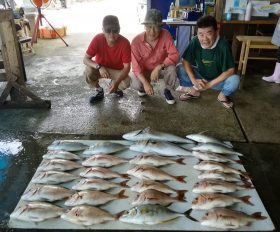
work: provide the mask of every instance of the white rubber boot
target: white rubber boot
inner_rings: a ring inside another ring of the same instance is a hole
[[[277,62],[275,66],[274,72],[273,75],[266,77],[264,76],[262,79],[268,82],[271,82],[280,83],[280,63]]]

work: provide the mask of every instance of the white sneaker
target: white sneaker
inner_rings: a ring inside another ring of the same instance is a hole
[[[138,96],[142,97],[147,95],[146,92],[138,91],[137,92]]]

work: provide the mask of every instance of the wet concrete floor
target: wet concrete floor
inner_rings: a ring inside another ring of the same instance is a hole
[[[272,72],[273,64],[249,63],[243,87],[234,98],[235,106],[234,110],[226,110],[217,102],[216,98],[218,93],[214,91],[207,91],[199,100],[187,102],[178,102],[179,94],[175,93],[178,103],[172,106],[166,104],[163,97],[161,84],[156,86],[156,95],[152,97],[141,98],[131,89],[126,90],[123,98],[119,99],[109,95],[103,101],[95,105],[88,104],[88,99],[92,93],[85,83],[82,76],[83,68],[82,59],[86,48],[93,34],[75,33],[64,38],[71,46],[67,47],[59,40],[40,40],[34,47],[36,55],[25,54],[25,60],[28,83],[28,88],[44,99],[53,101],[51,110],[18,109],[0,110],[0,142],[9,143],[16,141],[21,142],[23,150],[17,154],[13,155],[9,152],[0,150],[0,227],[1,231],[14,231],[7,228],[6,222],[42,159],[48,145],[58,139],[120,139],[123,133],[149,126],[153,129],[167,132],[182,136],[203,131],[220,139],[232,141],[237,151],[246,154],[243,163],[246,170],[250,173],[253,182],[277,230],[280,230],[280,194],[279,171],[280,155],[280,109],[279,105],[280,93],[280,85],[264,83],[261,76]],[[107,89],[108,83],[103,82],[103,86]],[[126,35],[130,40],[133,34]]]

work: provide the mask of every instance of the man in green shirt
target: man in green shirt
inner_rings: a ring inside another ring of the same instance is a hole
[[[208,89],[212,89],[219,90],[220,92],[217,99],[224,107],[228,109],[233,107],[233,103],[230,98],[238,89],[240,81],[240,77],[234,74],[234,60],[229,45],[225,39],[219,37],[217,26],[217,20],[213,17],[208,15],[200,18],[197,22],[197,36],[193,38],[182,56],[182,64],[177,65],[177,70],[181,87],[189,87],[189,91],[180,96],[180,100],[185,101],[191,99],[198,98],[202,92]]]

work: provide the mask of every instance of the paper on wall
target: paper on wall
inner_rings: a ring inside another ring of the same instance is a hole
[[[256,8],[258,9],[264,7],[265,9],[265,6],[271,6],[270,3],[270,1],[252,1],[252,7],[253,5],[252,12],[252,16],[260,16],[267,17],[269,16],[269,12],[264,11],[260,11],[256,10]]]
[[[280,11],[280,4],[278,3],[273,4],[269,5],[270,4],[264,5],[258,4],[254,6],[253,5],[254,10],[261,13],[267,13],[267,14],[271,13],[275,13],[279,11]]]

